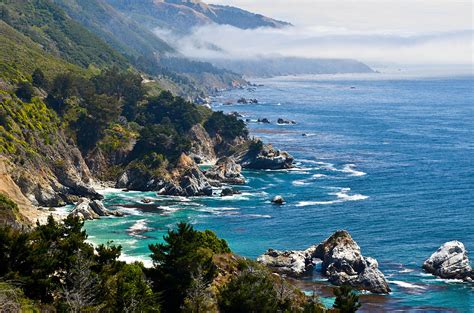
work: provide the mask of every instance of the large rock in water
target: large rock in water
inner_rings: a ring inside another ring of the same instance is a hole
[[[242,167],[236,163],[234,159],[230,157],[225,157],[218,160],[216,164],[205,173],[206,177],[210,179],[219,183],[234,184],[245,184],[245,179],[241,173]]]
[[[451,241],[445,243],[425,261],[422,267],[425,271],[441,278],[450,279],[462,279],[470,282],[474,281],[474,272],[469,261],[467,251],[462,243],[458,241]]]
[[[260,256],[257,260],[276,272],[287,274],[294,277],[298,277],[312,269],[316,259],[322,260],[322,274],[328,277],[329,282],[338,285],[351,285],[352,287],[377,293],[387,294],[391,291],[383,274],[378,268],[378,264],[376,260],[372,258],[363,256],[358,245],[351,237],[347,231],[338,231],[318,245],[314,245],[303,251],[279,251],[270,249],[264,255]]]
[[[77,203],[73,210],[71,211],[70,215],[75,217],[79,217],[80,219],[87,220],[99,219],[100,217],[109,216],[123,216],[123,213],[116,211],[111,211],[106,208],[101,201],[97,200],[90,200],[86,198],[81,198]]]
[[[261,141],[253,141],[250,145],[249,149],[243,154],[237,155],[235,156],[238,162],[243,168],[254,169],[267,169],[272,170],[285,169],[292,168],[294,159],[289,153],[274,148],[270,145],[263,144]]]

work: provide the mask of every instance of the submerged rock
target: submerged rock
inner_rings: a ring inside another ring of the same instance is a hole
[[[225,157],[218,160],[216,164],[205,173],[206,177],[212,180],[216,181],[220,183],[231,184],[245,184],[245,177],[241,174],[242,166],[236,163],[235,159],[229,157]]]
[[[372,258],[363,256],[358,245],[351,237],[347,231],[338,231],[318,245],[314,245],[303,251],[279,251],[270,249],[256,260],[266,265],[275,272],[287,274],[291,276],[298,277],[306,273],[312,269],[317,259],[322,260],[322,274],[326,276],[330,282],[336,285],[350,285],[356,288],[370,291],[374,293],[380,293],[385,294],[391,291],[383,274],[378,268],[378,264],[376,260]]]
[[[464,244],[458,241],[451,241],[445,243],[424,262],[422,267],[427,272],[444,279],[460,279],[472,282],[474,279],[474,272],[470,264],[467,252],[464,246]]]
[[[72,211],[71,210],[70,216],[79,217],[80,219],[87,220],[99,219],[100,217],[109,216],[116,216],[118,217],[123,216],[123,213],[116,211],[111,211],[106,208],[101,201],[97,200],[90,200],[86,198],[81,198],[76,205]]]

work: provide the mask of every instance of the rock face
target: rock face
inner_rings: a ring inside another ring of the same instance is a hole
[[[322,271],[328,278],[331,283],[338,285],[348,284],[356,288],[360,288],[366,290],[376,293],[389,293],[390,289],[384,276],[378,268],[378,264],[376,260],[372,258],[362,256],[360,248],[347,231],[337,231],[322,243],[316,247],[315,252],[313,256],[322,260]]]
[[[206,177],[201,171],[193,160],[189,156],[182,154],[179,159],[175,168],[171,172],[165,176],[154,176],[149,173],[137,168],[132,168],[123,173],[116,183],[116,188],[125,188],[130,190],[147,191],[156,191],[161,195],[182,196],[186,197],[195,196],[212,196],[212,187]]]
[[[467,251],[462,243],[458,241],[451,241],[445,243],[425,261],[422,267],[425,271],[441,278],[450,279],[461,279],[472,282],[474,281],[474,272],[469,261]]]
[[[247,150],[245,154],[236,156],[236,158],[243,168],[254,169],[267,169],[271,170],[284,169],[292,168],[294,159],[289,153],[275,149],[270,145],[265,145],[259,141],[255,141],[250,144],[250,148]]]
[[[106,208],[101,201],[97,200],[90,200],[86,198],[81,198],[78,202],[75,207],[70,214],[71,216],[78,217],[84,220],[89,220],[98,219],[105,216],[123,216],[122,212],[115,211],[111,211]]]
[[[281,274],[285,274],[294,277],[299,277],[305,274],[310,271],[313,267],[312,257],[310,249],[303,251],[284,251],[269,249],[266,253],[258,257],[257,261],[265,265],[275,272]]]
[[[234,184],[236,185],[241,184],[245,184],[245,179],[241,173],[242,168],[241,165],[237,164],[235,160],[231,157],[225,157],[218,160],[216,164],[205,173],[206,177],[214,181],[227,184]]]
[[[190,156],[194,159],[196,163],[213,163],[217,160],[216,154],[214,148],[214,143],[204,128],[199,124],[193,126],[189,132],[189,135],[191,142]]]
[[[312,246],[303,251],[278,251],[270,249],[256,260],[266,265],[276,272],[283,273],[297,277],[311,270],[315,263],[316,258],[322,260],[322,274],[328,277],[329,282],[338,285],[348,284],[356,288],[370,291],[374,293],[378,293],[385,294],[391,291],[383,274],[378,268],[378,264],[376,260],[372,258],[363,256],[358,245],[351,237],[347,231],[338,231],[318,245]]]

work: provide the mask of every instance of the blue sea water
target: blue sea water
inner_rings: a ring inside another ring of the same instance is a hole
[[[438,279],[421,271],[421,265],[443,242],[456,239],[462,241],[469,251],[474,251],[474,76],[455,77],[391,76],[373,75],[362,76],[290,77],[254,81],[264,85],[253,89],[234,90],[222,93],[213,104],[215,110],[236,111],[253,121],[264,117],[272,120],[272,124],[249,123],[251,134],[290,152],[299,163],[296,169],[285,171],[246,171],[247,185],[238,187],[243,194],[227,198],[185,198],[159,197],[151,193],[106,191],[106,205],[130,213],[126,218],[113,218],[87,222],[86,227],[92,242],[101,243],[110,240],[123,246],[126,258],[147,260],[148,244],[160,241],[164,234],[179,221],[191,222],[199,229],[211,229],[228,241],[233,251],[244,256],[254,258],[269,248],[286,249],[303,249],[323,240],[336,230],[347,229],[360,246],[364,255],[375,257],[394,291],[389,295],[364,298],[364,311],[453,312],[474,312],[474,287],[466,283]],[[241,97],[259,99],[259,104],[222,105],[229,101],[235,102]],[[275,195],[282,195],[288,202],[283,206],[273,206],[269,200]],[[297,121],[297,125],[279,125],[275,122],[280,117]],[[150,205],[139,204],[145,196],[155,201]]]

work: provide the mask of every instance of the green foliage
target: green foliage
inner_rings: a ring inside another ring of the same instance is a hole
[[[31,102],[32,98],[34,95],[34,91],[32,86],[31,83],[30,83],[26,81],[23,81],[19,83],[15,93],[17,97],[26,102]]]
[[[184,223],[180,223],[176,230],[170,230],[162,243],[148,246],[152,252],[151,256],[155,266],[152,272],[155,284],[154,285],[157,290],[163,293],[164,307],[167,311],[174,312],[178,311],[182,305],[187,291],[191,286],[194,277],[200,274],[205,282],[210,282],[216,274],[216,268],[212,261],[213,254],[227,253],[231,251],[224,239],[219,239],[213,232],[209,231],[202,232],[194,230],[192,226]]]
[[[48,0],[23,0],[21,1],[2,1],[1,8],[2,14],[8,17],[5,21],[12,27],[40,45],[46,52],[63,58],[69,62],[86,68],[92,64],[102,66],[116,64],[125,67],[125,60],[122,55],[116,52],[99,38],[70,18],[57,6],[52,2]]]
[[[246,137],[248,136],[248,129],[247,131],[244,121],[240,120],[233,116],[227,115],[220,111],[216,112],[213,112],[209,118],[204,125],[205,129],[212,135],[219,135],[227,139],[231,140],[239,136]]]
[[[269,313],[278,311],[279,305],[279,301],[277,297],[277,293],[274,287],[274,282],[268,273],[260,269],[249,268],[244,270],[234,278],[220,291],[219,300],[219,305],[221,312],[238,313],[248,312],[249,313],[265,312]]]
[[[40,88],[44,88],[44,89],[48,88],[48,85],[49,83],[44,73],[40,68],[36,68],[32,74],[32,82],[33,86]]]
[[[336,298],[333,308],[337,309],[342,313],[353,313],[357,311],[361,307],[361,303],[359,301],[359,296],[353,292],[353,290],[350,286],[344,285],[334,289],[334,294]]]

